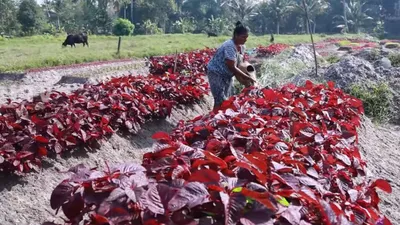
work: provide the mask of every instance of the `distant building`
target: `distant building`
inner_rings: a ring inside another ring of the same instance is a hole
[[[382,0],[384,23],[385,37],[388,38],[400,38],[400,0]]]

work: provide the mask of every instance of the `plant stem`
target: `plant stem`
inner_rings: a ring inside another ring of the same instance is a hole
[[[315,74],[317,78],[318,76],[318,65],[316,53],[314,41],[312,32],[310,30],[310,22],[308,12],[308,10],[305,0],[303,0],[302,2],[303,4],[303,8],[304,6],[306,16],[307,24],[308,25],[307,28],[309,30],[307,30],[310,34],[313,50],[315,65]]]

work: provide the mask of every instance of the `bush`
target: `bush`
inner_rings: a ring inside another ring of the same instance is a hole
[[[142,22],[144,23],[140,24],[139,25],[139,29],[137,33],[140,34],[150,35],[157,34],[162,34],[163,32],[163,30],[157,26],[157,24],[152,22],[152,21],[148,19],[148,20]]]
[[[129,20],[120,18],[116,20],[113,25],[113,34],[119,36],[128,36],[132,34],[134,30],[135,26]]]
[[[400,54],[391,54],[390,56],[389,54],[389,59],[391,62],[392,66],[396,67],[400,67]]]
[[[340,59],[338,56],[334,55],[330,56],[326,59],[327,62],[331,64],[337,63],[341,60]]]
[[[358,85],[353,85],[350,89],[350,94],[359,99],[363,101],[365,112],[367,116],[372,118],[375,122],[383,122],[387,121],[390,111],[390,104],[393,98],[392,94],[388,87],[384,82],[380,84],[376,84],[369,88],[365,88]]]
[[[194,31],[196,27],[195,23],[192,19],[182,18],[178,19],[180,20],[175,21],[172,25],[172,29],[173,33],[190,33]]]

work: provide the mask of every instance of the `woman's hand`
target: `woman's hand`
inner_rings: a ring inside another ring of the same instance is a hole
[[[235,76],[239,81],[240,83],[245,84],[243,83],[251,82],[256,83],[257,81],[250,76],[239,69],[236,65],[235,61],[231,60],[225,60],[225,62],[228,68]]]

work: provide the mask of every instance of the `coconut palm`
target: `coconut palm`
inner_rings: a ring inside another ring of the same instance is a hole
[[[326,0],[295,0],[293,4],[292,5],[293,10],[295,10],[301,13],[304,17],[304,21],[306,29],[307,34],[311,31],[315,34],[316,23],[317,25],[316,20],[315,20],[318,15],[320,15],[325,12],[329,8],[329,4]],[[310,22],[313,24],[313,28],[314,29],[310,30],[309,23],[307,20],[306,15],[306,11],[308,14]],[[304,1],[305,4],[303,4],[303,1]]]
[[[270,10],[270,14],[272,18],[274,18],[276,26],[276,33],[279,34],[280,32],[280,26],[283,20],[289,15],[293,8],[289,7],[293,4],[293,0],[272,0],[268,2],[268,7]]]
[[[249,18],[255,14],[255,10],[258,4],[256,1],[252,0],[226,0],[222,2],[221,7],[226,6],[227,6],[229,10],[233,13],[236,18],[241,21],[245,21]]]
[[[363,0],[349,0],[349,2],[345,4],[345,15],[340,15],[336,16],[336,18],[340,18],[344,24],[341,24],[337,27],[343,27],[348,29],[349,25],[355,33],[359,33],[361,27],[365,25],[370,20],[374,19],[366,14],[372,9],[365,7],[367,1]]]

